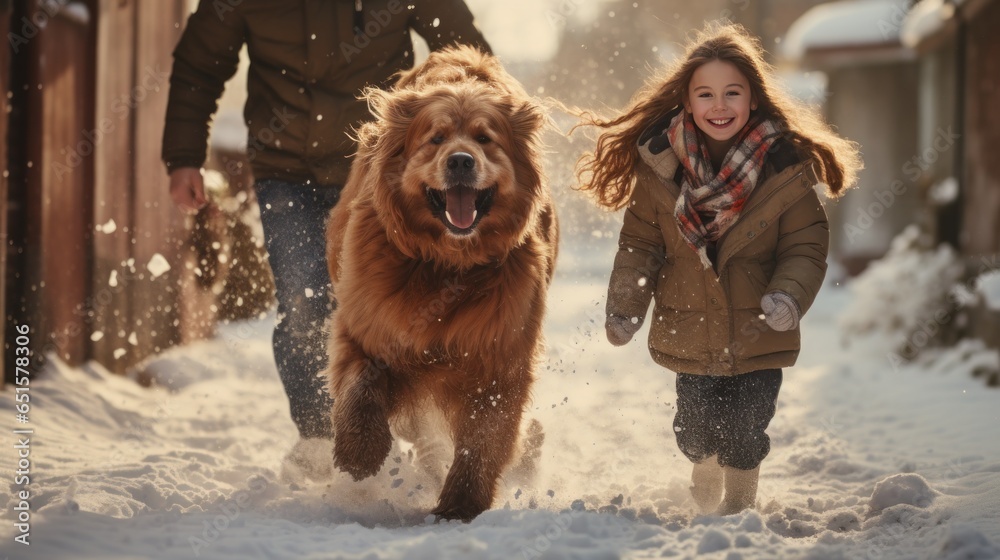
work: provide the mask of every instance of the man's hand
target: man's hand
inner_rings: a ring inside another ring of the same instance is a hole
[[[192,167],[180,167],[170,173],[170,193],[175,204],[185,213],[194,214],[207,204],[203,179],[200,169]]]

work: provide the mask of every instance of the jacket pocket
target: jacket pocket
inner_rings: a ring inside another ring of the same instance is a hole
[[[706,361],[709,353],[707,347],[708,334],[706,320],[706,315],[704,311],[683,311],[655,306],[650,329],[649,343],[652,348],[664,354],[687,360]]]
[[[755,358],[771,354],[798,351],[800,347],[800,333],[798,329],[787,331],[776,331],[770,328],[760,316],[760,310],[742,309],[734,311],[734,339],[732,347],[732,351],[737,360],[743,360]]]

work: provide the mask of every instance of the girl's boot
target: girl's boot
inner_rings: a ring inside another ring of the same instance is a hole
[[[725,497],[717,511],[718,515],[732,515],[755,506],[759,472],[759,466],[750,470],[746,470],[729,467],[723,467],[725,483]]]
[[[692,485],[690,489],[693,498],[701,513],[710,513],[716,510],[722,498],[724,473],[723,469],[717,461],[717,456],[713,455],[699,463],[693,464],[692,477]]]

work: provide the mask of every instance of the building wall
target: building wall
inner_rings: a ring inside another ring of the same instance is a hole
[[[964,135],[959,94],[956,41],[952,37],[939,47],[922,55],[919,61],[919,84],[918,93],[919,115],[918,153],[922,164],[920,184],[925,209],[926,229],[931,233],[936,243],[947,243],[957,248],[959,236],[961,200],[958,194],[948,202],[938,198],[934,191],[942,192],[942,184],[946,181],[957,185],[961,178],[962,139]]]
[[[10,242],[5,274],[10,283],[3,303],[11,322],[28,322],[33,329],[32,344],[36,357],[55,355],[73,365],[95,358],[111,370],[124,371],[126,367],[179,341],[177,280],[183,216],[170,203],[167,178],[159,157],[171,57],[185,15],[184,1],[88,0],[41,4],[39,0],[17,0],[4,4],[13,7],[13,21],[45,20],[11,51],[11,71],[3,73],[8,97],[11,140],[5,161],[9,188],[3,198]],[[159,254],[173,269],[157,277],[146,267]]]
[[[837,203],[828,206],[833,222],[831,229],[832,253],[852,272],[857,272],[870,260],[884,254],[894,236],[918,217],[920,198],[914,174],[908,164],[917,153],[917,67],[909,62],[840,68],[829,72],[829,95],[826,108],[826,116],[842,135],[860,143],[865,166],[860,175],[859,187],[849,192]]]
[[[143,1],[137,0],[101,0],[97,48],[97,98],[93,108],[96,122],[107,129],[95,152],[94,224],[100,228],[94,239],[94,269],[87,313],[93,318],[92,329],[102,335],[90,344],[91,356],[113,371],[123,372],[130,366],[181,341],[179,287],[183,268],[181,254],[186,234],[183,215],[174,206],[170,197],[168,176],[159,158],[173,52],[189,12],[186,0]],[[171,268],[163,272],[157,264],[165,261]]]
[[[30,283],[29,311],[26,319],[35,332],[36,354],[51,352],[72,363],[79,363],[86,358],[86,347],[91,335],[85,310],[88,288],[92,211],[92,158],[94,143],[86,134],[92,131],[93,75],[92,43],[94,23],[92,6],[83,1],[71,1],[53,13],[33,37],[25,34],[28,40],[20,54],[28,57],[26,109],[27,126],[23,133],[27,149],[25,178],[28,221],[26,258],[31,274],[24,279]],[[26,3],[31,18],[39,20],[46,9],[39,1]]]

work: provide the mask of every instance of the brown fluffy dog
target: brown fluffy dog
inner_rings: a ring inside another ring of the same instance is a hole
[[[540,132],[547,120],[542,109],[493,58],[466,46],[433,53],[422,66],[402,74],[392,92],[373,90],[366,93],[376,120],[358,130],[359,149],[340,202],[331,213],[327,234],[327,255],[338,306],[332,318],[329,348],[336,466],[359,480],[377,473],[391,448],[390,425],[409,440],[427,407],[436,407],[448,424],[455,452],[434,514],[440,518],[470,520],[491,506],[500,472],[511,462],[541,345],[542,318],[557,251],[558,232],[554,210],[540,170]]]

